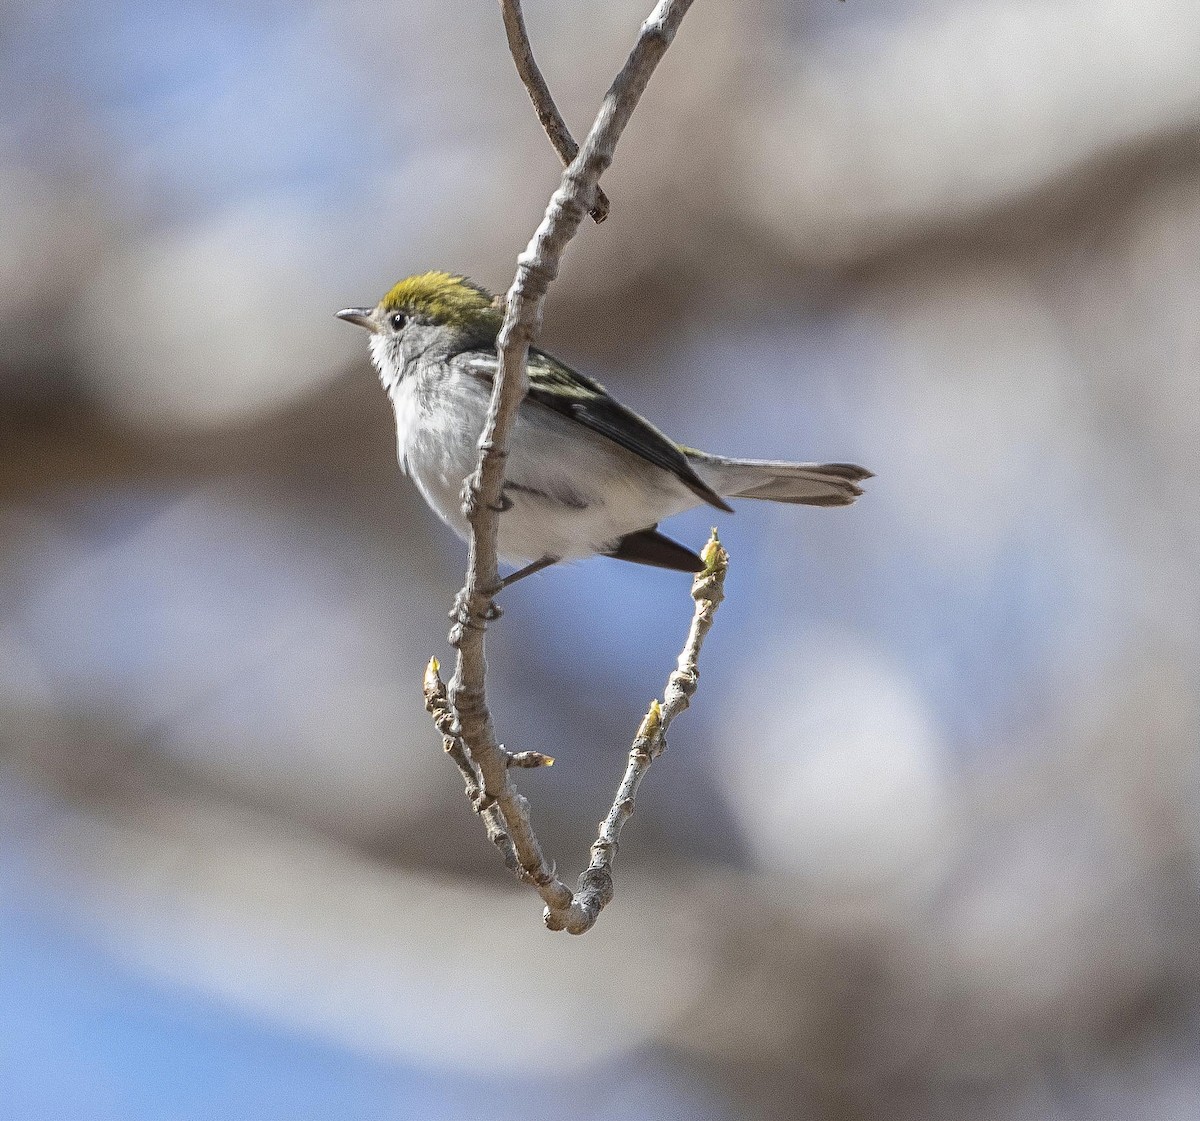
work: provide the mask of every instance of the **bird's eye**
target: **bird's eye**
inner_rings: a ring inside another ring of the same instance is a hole
[[[398,331],[402,329],[406,322],[406,317],[403,313],[397,312],[391,315],[388,320],[390,325],[393,330]]]

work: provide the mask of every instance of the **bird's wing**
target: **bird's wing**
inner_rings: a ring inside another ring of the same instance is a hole
[[[651,463],[671,472],[700,498],[717,508],[730,512],[731,507],[699,477],[678,445],[647,421],[612,398],[602,386],[541,351],[531,348],[528,360],[529,396],[538,402],[598,433]],[[497,355],[490,351],[469,351],[456,357],[454,361],[468,372],[489,382],[493,380],[498,363]]]

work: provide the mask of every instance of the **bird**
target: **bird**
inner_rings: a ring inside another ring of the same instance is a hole
[[[532,346],[528,353],[528,393],[521,403],[509,441],[497,539],[498,558],[516,570],[501,581],[502,588],[551,565],[597,556],[690,573],[702,571],[703,563],[695,552],[658,531],[659,522],[702,504],[730,513],[729,499],[745,498],[824,507],[849,506],[863,493],[860,484],[873,473],[852,463],[798,463],[717,456],[675,442],[647,420],[617,401],[604,387],[543,350]],[[432,270],[397,282],[374,307],[345,308],[336,317],[368,330],[371,359],[394,410],[399,464],[437,515],[465,540],[471,534],[462,499],[464,481],[474,472],[498,363],[497,338],[503,317],[503,302],[465,276]]]

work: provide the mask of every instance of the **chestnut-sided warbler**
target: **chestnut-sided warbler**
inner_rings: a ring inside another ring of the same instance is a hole
[[[743,497],[820,506],[845,506],[863,493],[857,484],[872,474],[858,465],[775,462],[719,457],[677,444],[639,415],[615,401],[601,385],[533,347],[528,356],[529,387],[509,442],[497,550],[506,563],[526,566],[505,580],[505,584],[555,562],[600,555],[692,573],[703,568],[699,556],[656,531],[659,521],[703,503],[731,512],[725,499]],[[493,295],[464,277],[430,271],[398,282],[375,307],[342,309],[337,317],[371,331],[370,354],[394,408],[400,463],[434,511],[463,538],[470,532],[462,507],[463,482],[474,470],[498,359],[496,345],[503,310]]]

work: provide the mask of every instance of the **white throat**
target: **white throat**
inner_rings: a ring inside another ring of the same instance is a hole
[[[384,389],[390,394],[394,393],[403,373],[403,363],[400,339],[394,335],[382,333],[371,334],[369,341],[369,347],[372,360]]]

